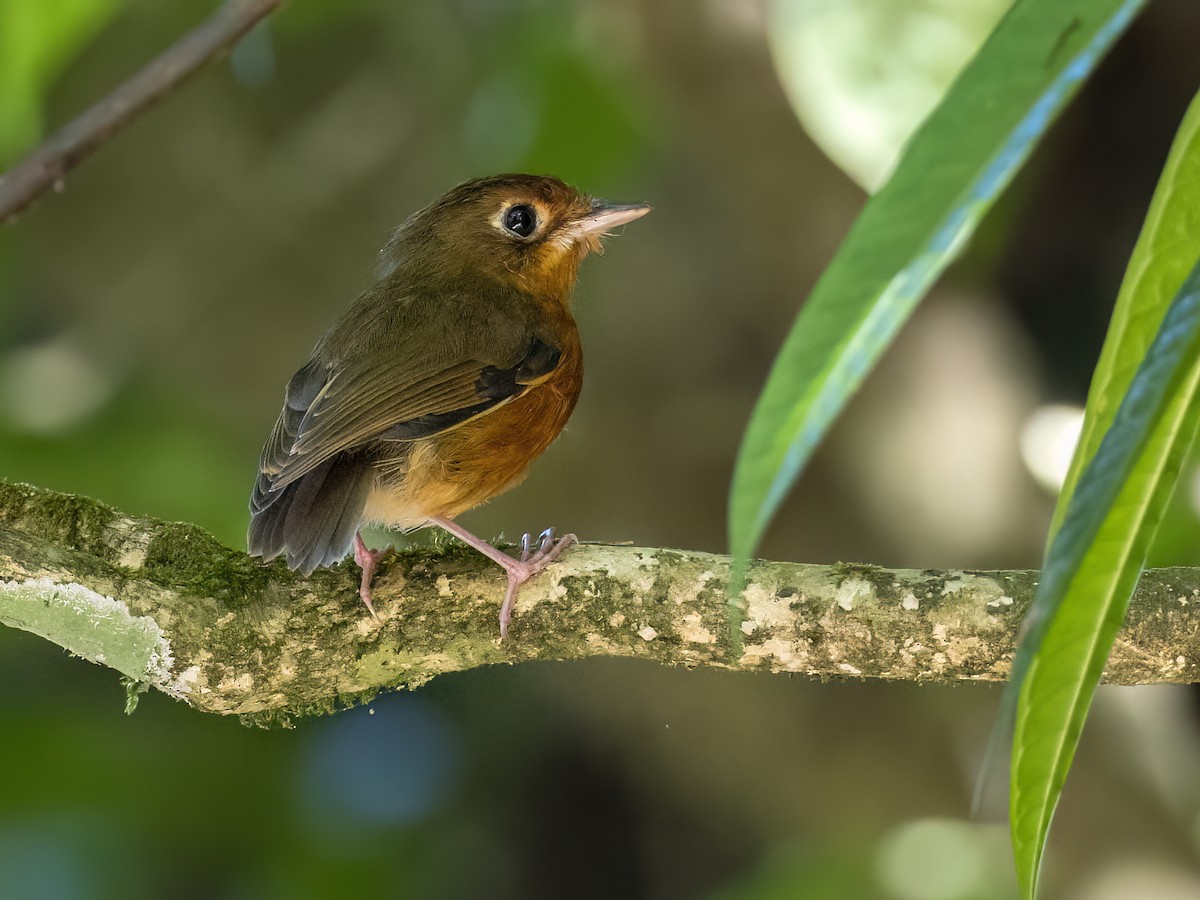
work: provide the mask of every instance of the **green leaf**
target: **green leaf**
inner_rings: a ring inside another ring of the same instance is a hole
[[[1196,431],[1200,372],[1200,269],[1199,261],[1169,313],[1096,455],[1082,475],[1067,514],[1048,555],[1007,689],[1017,695],[1011,776],[1010,818],[1016,863],[1025,898],[1033,898],[1049,825],[1071,762],[1093,693],[1137,582],[1146,553]]]
[[[1015,709],[1011,774],[1010,819],[1015,861],[1024,897],[1033,899],[1050,822],[1068,773],[1091,700],[1181,467],[1194,440],[1200,415],[1200,238],[1200,94],[1182,124],[1129,266],[1089,399],[1084,435],[1075,457],[1073,488],[1061,502],[1066,508],[1049,549],[997,721],[997,735],[1003,734]]]
[[[1143,4],[1143,0],[1020,0],[1010,11],[910,143],[890,181],[868,203],[798,317],[773,368],[743,440],[732,487],[729,524],[731,553],[743,563],[753,552],[770,521],[821,438],[928,288],[966,241],[1053,119]]]
[[[1186,277],[1191,260],[1188,253],[1174,252],[1185,237],[1200,235],[1200,97],[1192,103],[1178,131],[1117,298],[1106,339],[1091,382],[1081,435],[1060,493],[1047,542],[1047,548],[1060,527],[1081,472],[1094,455],[1137,368],[1162,321],[1171,297]]]

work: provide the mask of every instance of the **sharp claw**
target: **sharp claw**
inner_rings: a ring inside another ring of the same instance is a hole
[[[539,549],[539,554],[544,554],[554,542],[555,530],[551,527],[544,530],[539,537],[540,544]]]
[[[360,591],[360,597],[368,610],[369,613],[376,622],[381,622],[380,618],[374,609],[373,604],[368,591]]]
[[[521,558],[522,561],[527,561],[531,553],[532,538],[530,533],[526,532],[523,536],[521,540],[522,553]]]

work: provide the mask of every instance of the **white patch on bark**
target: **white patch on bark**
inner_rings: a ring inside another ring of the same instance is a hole
[[[808,668],[807,663],[807,649],[799,643],[776,638],[771,638],[759,644],[745,646],[739,665],[745,666],[761,661],[767,657],[772,657],[778,661],[784,670],[791,671],[804,671]]]
[[[874,598],[874,588],[870,583],[862,579],[847,579],[838,586],[835,592],[834,598],[837,605],[846,611],[852,611],[856,602],[860,600],[868,601]]]
[[[685,616],[682,621],[679,630],[680,637],[685,641],[692,643],[707,644],[713,644],[717,641],[715,637],[702,623],[702,618],[700,614],[696,613]]]
[[[957,593],[967,586],[968,582],[961,571],[950,570],[947,574],[953,577],[948,577],[945,581],[941,592],[943,596],[947,596],[953,593]]]
[[[792,601],[796,599],[795,594],[781,599],[769,586],[758,584],[749,584],[745,589],[742,596],[745,602],[746,620],[753,625],[751,629],[758,628],[774,629],[793,623],[797,618],[791,607]]]
[[[169,641],[152,618],[134,616],[124,602],[101,594],[77,583],[56,583],[50,577],[27,578],[21,582],[0,580],[0,592],[12,594],[21,599],[63,608],[98,628],[122,631],[142,631],[152,639],[153,643],[145,664],[144,679],[169,690],[172,686],[171,671],[174,661]],[[100,653],[87,658],[94,662],[104,663],[106,654]]]
[[[202,674],[200,666],[196,665],[192,665],[182,671],[175,680],[174,685],[179,692],[184,693],[190,693],[198,689],[200,693],[205,693],[209,692],[207,687],[202,682]]]

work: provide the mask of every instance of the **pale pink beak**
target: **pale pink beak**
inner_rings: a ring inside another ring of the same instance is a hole
[[[612,229],[640,218],[651,210],[651,206],[643,203],[633,204],[612,204],[602,200],[593,200],[591,212],[569,224],[568,233],[575,239],[583,238],[594,235],[599,236],[607,233]]]

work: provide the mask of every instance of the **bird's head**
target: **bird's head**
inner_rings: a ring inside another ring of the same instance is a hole
[[[601,238],[615,227],[637,219],[651,210],[647,204],[616,204],[586,196],[555,177],[511,174],[474,180],[461,184],[402,224],[385,251],[385,272],[402,266],[411,273],[433,278],[455,278],[480,275],[500,280],[530,294],[567,302],[581,261],[590,252],[602,252]]]

